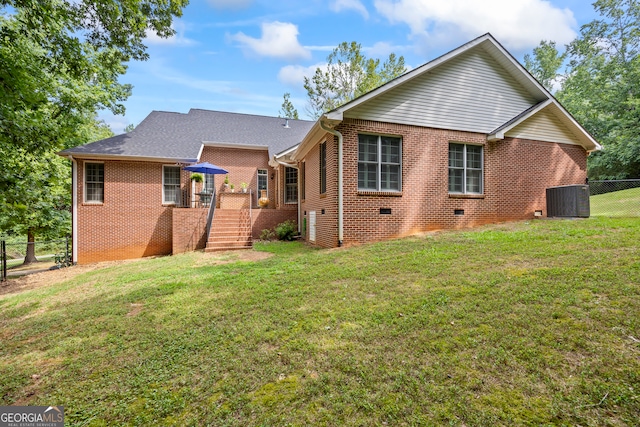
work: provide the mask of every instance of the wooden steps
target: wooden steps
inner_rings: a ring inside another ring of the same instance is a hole
[[[250,214],[248,209],[216,209],[212,223],[205,251],[208,252],[244,249],[252,249],[251,224]]]

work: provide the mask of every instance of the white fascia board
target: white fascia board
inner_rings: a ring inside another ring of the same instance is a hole
[[[309,151],[313,147],[317,141],[319,136],[325,132],[320,126],[320,122],[318,119],[313,126],[305,136],[301,143],[297,147],[295,151],[291,156],[291,161],[297,161],[302,159]]]
[[[75,159],[90,160],[97,160],[126,161],[154,162],[163,163],[196,163],[199,159],[191,158],[170,158],[160,157],[138,156],[111,155],[105,154],[81,153],[67,153],[63,154],[57,153],[57,154],[67,158],[71,154]]]
[[[576,127],[584,137],[585,140],[591,143],[594,147],[584,147],[587,151],[589,153],[602,150],[602,146],[592,137],[590,133],[585,130],[573,117],[559,102],[552,98],[554,104],[563,114],[565,119],[569,121],[572,125]]]
[[[201,144],[197,157],[197,161],[200,162],[200,161],[204,147],[204,144]]]
[[[288,155],[294,152],[298,148],[300,144],[296,144],[296,145],[279,153],[278,152],[275,156],[275,158],[279,159]]]
[[[268,150],[268,145],[257,145],[241,144],[237,144],[225,142],[208,141],[204,141],[201,143],[205,146],[209,146],[223,148],[249,149],[252,150]]]

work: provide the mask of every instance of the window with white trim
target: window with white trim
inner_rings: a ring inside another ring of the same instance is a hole
[[[449,143],[449,176],[448,185],[449,193],[462,194],[483,194],[483,146],[457,143]]]
[[[401,147],[401,138],[395,137],[374,135],[358,134],[358,190],[371,191],[401,191],[402,160]]]
[[[163,204],[175,204],[179,201],[180,193],[180,167],[174,166],[163,166]]]
[[[320,194],[325,194],[327,190],[326,189],[326,142],[320,143],[320,163],[319,167],[320,173]]]
[[[298,194],[297,190],[298,184],[298,173],[297,169],[289,167],[285,167],[285,186],[284,203],[296,203],[298,200]]]
[[[104,203],[104,163],[99,163],[87,162],[85,165],[85,172],[84,176],[85,180],[85,189],[84,194],[85,202],[90,203]]]
[[[260,197],[260,194],[261,190],[266,190],[268,195],[268,171],[263,169],[258,169],[257,172],[257,181],[258,197]]]
[[[303,160],[300,164],[299,174],[300,182],[300,191],[301,199],[304,200],[306,199],[306,183],[305,185],[306,177],[306,164]]]

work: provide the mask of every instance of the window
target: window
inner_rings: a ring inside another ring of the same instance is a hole
[[[482,194],[483,190],[483,150],[482,146],[453,143],[449,143],[449,192],[463,194]]]
[[[104,163],[85,163],[85,202],[92,203],[104,203]]]
[[[214,176],[216,175],[210,174],[204,174],[203,192],[211,194],[215,193],[214,192]]]
[[[320,143],[320,163],[319,167],[320,173],[320,194],[326,193],[326,142]]]
[[[257,173],[258,193],[258,197],[260,197],[261,190],[265,190],[268,194],[268,174],[267,170],[259,169],[258,169]]]
[[[295,168],[285,167],[285,195],[284,203],[296,203],[298,199],[297,194],[298,172]]]
[[[366,135],[359,135],[358,156],[358,189],[369,191],[401,191],[401,139],[397,137]]]
[[[304,200],[306,199],[306,187],[305,183],[306,179],[306,173],[305,168],[306,170],[306,165],[304,161],[300,163],[300,189],[301,199]]]
[[[179,201],[180,187],[180,167],[170,166],[163,166],[163,204],[175,204]]]

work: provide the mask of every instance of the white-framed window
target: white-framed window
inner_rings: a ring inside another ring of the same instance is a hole
[[[180,198],[180,167],[175,166],[163,165],[163,204],[177,204]]]
[[[86,162],[84,174],[85,185],[84,198],[87,203],[104,203],[104,163]]]
[[[402,185],[401,181],[402,171],[402,146],[400,137],[396,137],[375,135],[359,134],[358,155],[358,189],[368,191],[401,191]]]
[[[268,194],[268,171],[264,169],[258,169],[257,172],[257,179],[258,199],[260,196],[261,190],[263,190],[267,191],[267,196]]]
[[[306,164],[303,160],[298,167],[300,167],[299,171],[300,191],[301,199],[304,200],[306,199]]]
[[[285,167],[285,186],[284,203],[296,203],[298,200],[298,190],[297,192],[298,184],[298,170],[294,168],[289,167]]]
[[[460,194],[483,194],[483,147],[479,145],[474,145],[458,143],[449,143],[449,172],[448,187],[449,193]]]
[[[213,174],[203,174],[204,179],[203,186],[203,192],[206,193],[213,194],[214,190],[214,179],[215,175]]]
[[[320,194],[326,194],[326,141],[321,143],[319,148],[320,154],[319,152],[320,163],[319,167],[320,175]]]

